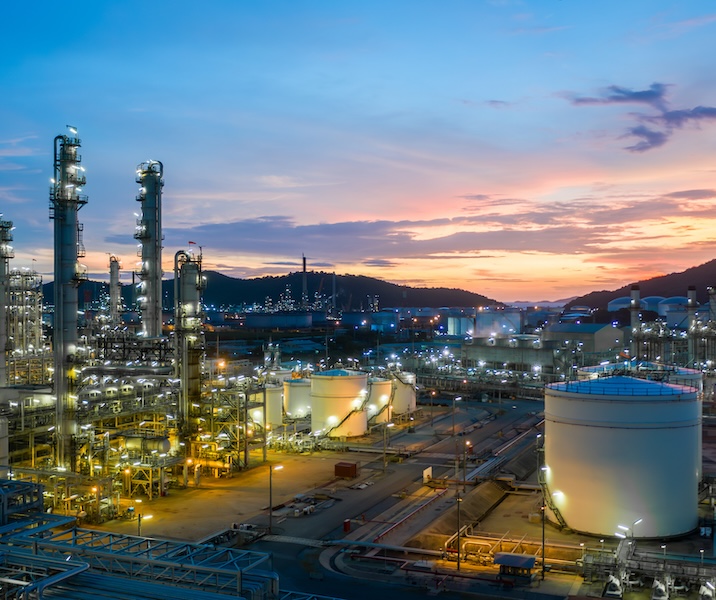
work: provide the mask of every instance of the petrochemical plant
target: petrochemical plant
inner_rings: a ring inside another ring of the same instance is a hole
[[[55,490],[53,508],[60,508],[69,496],[99,495],[101,501],[91,505],[100,512],[87,516],[97,522],[113,516],[116,493],[126,497],[163,495],[170,478],[192,466],[220,475],[246,467],[250,447],[285,444],[287,436],[281,436],[287,419],[312,441],[362,436],[375,426],[416,411],[415,375],[393,370],[381,377],[340,367],[315,373],[281,367],[279,348],[268,344],[264,362],[258,369],[246,369],[245,363],[206,359],[202,301],[202,256],[195,246],[174,253],[174,312],[169,331],[162,326],[162,213],[163,163],[149,160],[136,167],[140,208],[134,236],[139,242],[136,297],[142,325],[134,330],[123,325],[119,259],[109,257],[109,296],[102,313],[86,322],[78,317],[78,286],[87,276],[79,261],[84,254],[79,210],[89,201],[82,191],[86,181],[75,130],[54,139],[54,173],[50,195],[50,217],[54,222],[54,303],[51,346],[43,339],[41,278],[34,271],[9,269],[13,224],[9,221],[0,221],[0,348],[9,348],[0,364],[0,400],[4,407],[1,460],[5,474],[26,472]]]
[[[50,216],[54,224],[54,289],[51,345],[43,334],[42,278],[35,271],[11,269],[13,223],[0,219],[0,408],[0,473],[3,477],[0,534],[28,529],[23,543],[48,548],[46,556],[33,558],[35,568],[55,569],[58,577],[81,577],[82,569],[68,555],[81,530],[74,529],[69,538],[41,533],[68,526],[80,507],[87,522],[97,523],[116,518],[120,499],[163,497],[171,483],[204,470],[218,477],[248,468],[250,450],[303,450],[353,440],[420,416],[416,389],[428,387],[452,392],[453,437],[457,394],[466,394],[487,405],[493,397],[544,400],[544,417],[523,436],[537,477],[543,516],[542,574],[545,562],[544,517],[565,529],[598,538],[611,537],[627,523],[631,541],[677,538],[698,529],[698,502],[703,499],[702,444],[703,406],[713,401],[712,365],[716,355],[716,292],[710,287],[707,307],[698,306],[695,287],[669,313],[685,315],[679,322],[641,323],[640,312],[646,307],[635,286],[629,299],[630,327],[539,324],[528,335],[514,322],[515,312],[487,310],[453,318],[449,328],[460,339],[450,352],[436,346],[429,352],[412,347],[408,372],[395,360],[370,371],[337,363],[320,370],[284,366],[279,345],[267,344],[262,365],[207,357],[204,330],[202,250],[194,244],[173,253],[174,305],[172,323],[162,323],[162,196],[164,168],[160,161],[141,162],[136,171],[140,209],[134,234],[139,246],[135,291],[141,322],[136,328],[123,324],[119,258],[109,256],[109,298],[96,318],[79,321],[78,286],[88,277],[80,261],[84,252],[79,210],[88,202],[76,130],[54,139],[54,173],[50,195]],[[232,590],[251,598],[278,597],[277,577],[252,568],[266,560],[262,554],[238,551],[225,559],[233,565],[219,576],[182,557],[214,553],[208,546],[178,544],[166,551],[174,579],[212,580],[216,595]],[[602,575],[610,572],[619,588],[634,569],[664,579],[667,566],[629,546],[608,555],[597,552],[591,566]],[[490,546],[460,528],[460,495],[457,496],[457,562],[471,544],[479,550]],[[152,570],[149,579],[167,568],[129,553],[120,560]],[[473,485],[493,474],[483,464],[459,483]],[[693,578],[712,582],[715,572],[703,565]],[[9,553],[5,565],[10,572],[21,559]],[[67,567],[53,563],[66,555]]]

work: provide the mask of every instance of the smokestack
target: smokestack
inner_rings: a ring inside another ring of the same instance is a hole
[[[302,307],[304,310],[308,309],[308,304],[307,281],[307,276],[306,259],[305,254],[302,254],[303,271],[302,272]]]

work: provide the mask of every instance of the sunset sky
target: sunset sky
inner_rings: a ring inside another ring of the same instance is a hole
[[[164,269],[170,277],[173,255],[191,240],[203,247],[204,267],[243,279],[298,271],[304,253],[310,269],[371,276],[405,285],[460,287],[502,301],[560,299],[686,269],[716,258],[716,4],[711,1],[447,0],[336,0],[40,2],[4,2],[0,8],[0,213],[15,224],[12,268],[33,267],[52,280],[52,230],[48,206],[54,136],[78,127],[89,201],[78,216],[84,225],[85,263],[92,278],[108,278],[108,253],[121,257],[125,283],[138,259],[134,228],[138,202],[135,166],[150,159],[164,162]]]

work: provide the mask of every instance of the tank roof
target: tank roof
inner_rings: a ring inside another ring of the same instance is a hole
[[[344,377],[355,376],[364,374],[363,372],[344,369],[331,369],[326,371],[314,372],[313,376],[331,376],[335,377],[337,376]]]
[[[577,394],[584,394],[618,396],[625,396],[637,399],[642,396],[677,396],[696,392],[695,388],[684,385],[679,385],[625,376],[615,376],[553,384],[547,385],[548,389]]]

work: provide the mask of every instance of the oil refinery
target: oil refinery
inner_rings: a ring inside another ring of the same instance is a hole
[[[161,583],[177,586],[176,598],[302,598],[301,594],[282,595],[268,552],[239,549],[237,540],[258,528],[258,522],[236,523],[207,542],[185,543],[141,537],[142,517],[137,518],[137,536],[80,528],[115,521],[142,502],[165,498],[172,487],[199,489],[202,473],[218,481],[257,467],[250,454],[262,453],[258,468],[269,466],[268,540],[270,544],[274,517],[297,520],[346,499],[341,517],[345,539],[330,543],[375,564],[382,558],[382,574],[399,570],[402,583],[429,586],[442,577],[466,592],[465,568],[501,569],[490,584],[533,585],[540,564],[542,580],[552,566],[620,592],[631,585],[635,571],[674,593],[677,574],[702,587],[716,582],[715,557],[667,555],[666,545],[700,531],[713,556],[714,492],[704,469],[705,417],[713,411],[712,363],[716,358],[716,294],[711,287],[706,311],[697,304],[695,287],[683,303],[671,303],[671,316],[683,311],[684,328],[641,321],[642,302],[636,285],[626,303],[632,323],[626,332],[614,326],[540,325],[525,333],[511,310],[454,313],[452,345],[414,343],[418,317],[409,314],[410,347],[386,349],[386,362],[368,370],[352,359],[319,366],[283,363],[280,345],[266,341],[261,365],[207,356],[201,248],[193,244],[173,251],[173,311],[164,323],[162,301],[162,197],[165,165],[155,159],[142,162],[136,168],[138,261],[132,289],[140,323],[125,324],[118,257],[109,255],[108,295],[94,318],[79,318],[78,287],[87,279],[80,211],[88,202],[77,130],[55,137],[49,212],[54,228],[54,266],[51,341],[44,335],[42,277],[32,270],[11,268],[13,222],[0,219],[0,474],[0,544],[8,548],[1,571],[15,598],[34,598],[51,580],[75,582],[62,593],[58,583],[50,597],[77,598],[77,590],[121,586],[120,575],[128,573],[137,579],[124,597],[161,598]],[[266,453],[304,455],[320,450],[360,453],[376,464],[360,473],[359,461],[338,463],[330,485],[307,499],[300,489],[284,502],[273,502],[274,466]],[[500,505],[516,499],[528,503],[528,517],[517,525],[531,532],[489,534],[483,526]],[[386,515],[347,496],[375,485],[403,511]],[[456,564],[458,575],[441,573],[433,560]],[[558,531],[559,541],[545,540],[545,522]],[[336,549],[328,566],[349,560]],[[372,533],[349,537],[356,523]],[[309,295],[304,281],[300,306],[306,310]],[[391,480],[389,465],[405,477]],[[664,553],[643,549],[654,542]],[[409,550],[424,559],[407,561]]]

